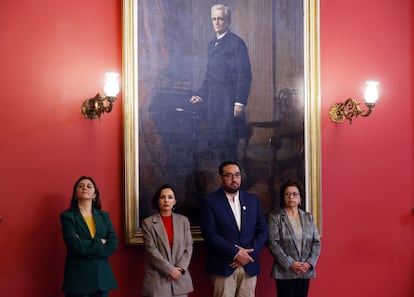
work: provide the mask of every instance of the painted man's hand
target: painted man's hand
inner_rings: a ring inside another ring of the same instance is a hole
[[[236,105],[234,107],[234,116],[237,117],[241,116],[244,112],[244,106]]]
[[[194,104],[197,103],[201,102],[202,100],[203,99],[199,96],[192,96],[189,101],[189,102]]]

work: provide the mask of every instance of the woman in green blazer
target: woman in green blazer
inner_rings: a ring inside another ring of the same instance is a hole
[[[63,238],[67,248],[67,252],[64,273],[64,281],[62,289],[66,297],[104,297],[108,296],[108,291],[117,288],[117,286],[108,258],[114,253],[117,247],[118,240],[107,212],[101,210],[101,201],[98,189],[94,181],[91,177],[82,176],[76,182],[73,189],[72,199],[69,209],[62,213],[60,216],[62,227]]]

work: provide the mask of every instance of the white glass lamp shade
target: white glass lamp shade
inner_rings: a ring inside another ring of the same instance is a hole
[[[377,87],[379,84],[379,82],[375,81],[367,81],[367,86],[365,90],[364,97],[366,101],[366,103],[375,103],[377,100],[379,96]]]
[[[107,76],[107,80],[104,87],[104,91],[107,97],[116,97],[118,94],[120,90],[119,86],[118,81],[119,74],[114,72],[108,72],[104,74]]]

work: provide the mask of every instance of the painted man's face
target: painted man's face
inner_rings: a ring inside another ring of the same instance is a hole
[[[228,30],[230,24],[227,18],[226,18],[223,10],[215,10],[211,12],[211,18],[214,30],[218,36],[224,33]]]

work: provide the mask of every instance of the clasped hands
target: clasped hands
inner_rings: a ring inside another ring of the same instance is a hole
[[[254,262],[254,259],[248,254],[254,251],[254,249],[246,249],[236,245],[236,246],[239,250],[234,259],[230,264],[230,267],[235,268],[239,268],[237,267],[243,266],[249,263]]]
[[[295,261],[289,268],[297,274],[306,273],[311,267],[311,265],[309,263],[305,262],[301,262]]]
[[[167,277],[168,282],[169,281],[174,280],[178,280],[183,274],[183,269],[181,267],[177,267],[177,265],[170,273]]]

